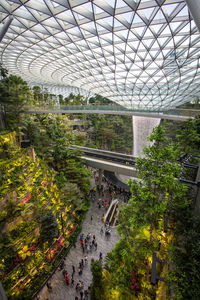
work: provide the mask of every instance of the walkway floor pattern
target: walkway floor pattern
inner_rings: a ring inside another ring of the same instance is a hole
[[[76,271],[74,275],[74,287],[66,285],[62,272],[62,271],[57,270],[49,281],[52,287],[52,291],[50,293],[45,285],[39,295],[39,300],[74,300],[76,295],[80,300],[80,292],[76,292],[75,288],[76,284],[79,280],[82,280],[84,284],[84,289],[87,289],[91,283],[92,279],[92,275],[90,270],[91,260],[92,258],[96,260],[99,259],[100,250],[103,254],[103,262],[107,253],[111,251],[114,247],[119,238],[114,227],[111,231],[111,235],[108,239],[104,234],[101,235],[100,231],[103,224],[101,220],[102,215],[105,213],[104,207],[99,209],[96,201],[92,202],[89,210],[83,223],[82,232],[85,236],[89,233],[96,236],[97,245],[97,251],[93,250],[88,255],[86,250],[84,255],[80,245],[79,236],[77,240],[76,248],[72,247],[69,253],[65,259],[65,268],[68,272],[69,278],[71,278],[72,270],[72,265],[74,265]],[[86,254],[88,258],[88,265],[84,266],[82,275],[78,275],[77,271],[79,263]],[[91,222],[91,215],[93,216],[93,220]]]

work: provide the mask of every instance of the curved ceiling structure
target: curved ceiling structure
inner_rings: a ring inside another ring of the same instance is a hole
[[[14,18],[0,45],[0,53],[3,64],[11,72],[22,77],[31,84],[56,85],[62,89],[66,86],[72,86],[87,90],[104,96],[126,107],[154,109],[152,110],[171,108],[193,99],[200,95],[200,57],[199,53],[200,41],[200,35],[184,0],[42,0],[0,0],[0,14],[2,23],[6,22],[11,14]]]

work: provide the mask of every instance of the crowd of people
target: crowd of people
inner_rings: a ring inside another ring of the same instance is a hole
[[[74,288],[75,292],[75,300],[88,300],[90,293],[90,286],[86,285],[82,279],[83,277],[84,270],[88,264],[88,255],[92,254],[99,258],[99,260],[102,264],[103,260],[103,253],[98,251],[98,245],[96,235],[89,232],[87,234],[81,233],[79,237],[79,244],[82,251],[82,257],[76,266],[72,264],[70,267],[66,267],[64,259],[60,262],[59,269],[62,273],[64,282],[66,286],[70,288]],[[113,183],[106,179],[106,177],[102,176],[102,183],[99,188],[99,179],[96,173],[96,170],[93,170],[96,184],[94,188],[92,188],[89,195],[93,203],[101,210],[100,217],[102,224],[100,231],[100,235],[101,237],[104,233],[107,238],[111,235],[111,229],[110,224],[106,223],[104,217],[105,213],[113,199],[117,198],[123,202],[127,202],[130,197],[130,193],[128,190],[115,186]],[[52,287],[49,281],[46,285],[49,292],[52,292]],[[91,225],[95,220],[92,214],[90,217],[90,221]]]
[[[93,170],[94,174],[95,182],[96,186],[90,191],[90,195],[93,201],[96,201],[97,197],[97,193],[100,198],[100,199],[106,196],[108,198],[107,200],[107,204],[103,204],[106,206],[107,205],[109,206],[113,198],[114,199],[117,197],[125,203],[127,203],[131,196],[131,192],[126,188],[123,188],[119,186],[114,184],[103,175],[102,176],[102,182],[99,186],[99,178],[96,172],[96,170]],[[98,202],[99,208],[102,207],[102,203],[99,204],[99,200]]]

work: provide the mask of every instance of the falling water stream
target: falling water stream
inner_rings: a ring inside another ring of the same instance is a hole
[[[145,139],[151,134],[151,133],[154,127],[158,126],[160,124],[160,120],[162,119],[154,118],[150,118],[137,116],[133,116],[133,137],[134,135],[133,142],[133,156],[136,157],[144,157],[143,150],[144,147],[150,145],[151,143]]]

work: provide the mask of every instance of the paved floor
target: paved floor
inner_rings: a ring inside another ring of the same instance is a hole
[[[46,285],[39,294],[40,300],[75,300],[76,295],[80,300],[80,292],[76,292],[75,288],[76,284],[79,280],[82,280],[84,284],[84,289],[87,289],[91,283],[92,279],[92,275],[90,270],[91,260],[92,258],[99,259],[100,250],[103,254],[103,262],[107,253],[111,251],[111,250],[119,239],[119,237],[113,227],[111,231],[111,235],[108,239],[104,234],[101,235],[100,231],[103,224],[101,220],[102,215],[105,213],[105,209],[101,208],[99,209],[97,204],[98,196],[96,201],[92,202],[89,210],[84,221],[82,228],[82,232],[85,236],[89,233],[96,236],[97,246],[97,251],[92,250],[92,252],[87,254],[85,250],[84,255],[80,245],[79,236],[76,244],[76,248],[72,247],[69,253],[65,259],[65,269],[67,270],[69,277],[71,277],[72,269],[72,265],[74,265],[76,270],[74,277],[75,282],[73,288],[71,285],[67,286],[63,276],[62,271],[57,270],[50,281],[52,288],[52,292],[49,292]],[[78,266],[80,261],[86,254],[88,258],[88,265],[84,266],[82,276],[77,273]],[[106,193],[104,197],[105,198],[109,196]],[[93,220],[91,222],[91,215],[93,216]]]

